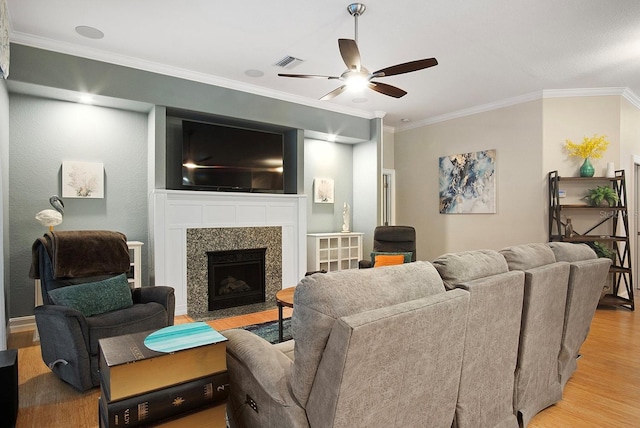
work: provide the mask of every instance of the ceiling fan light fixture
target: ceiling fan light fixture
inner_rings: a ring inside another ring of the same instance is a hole
[[[432,67],[438,64],[437,60],[433,58],[412,61],[395,65],[381,69],[370,74],[368,70],[362,66],[360,53],[358,47],[358,17],[362,15],[367,7],[361,3],[353,3],[347,6],[348,13],[354,18],[355,30],[354,39],[338,38],[338,46],[341,57],[347,68],[340,76],[332,76],[312,74],[298,74],[278,73],[279,77],[326,79],[341,80],[343,84],[319,99],[323,101],[331,100],[345,91],[354,92],[361,92],[367,88],[384,95],[400,99],[408,93],[404,90],[388,84],[371,80],[374,79],[408,73]]]
[[[369,81],[366,75],[361,73],[353,73],[345,78],[345,82],[348,90],[353,92],[358,91],[362,91],[368,87]]]

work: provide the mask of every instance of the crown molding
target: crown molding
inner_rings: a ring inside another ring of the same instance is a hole
[[[54,41],[50,39],[37,37],[14,31],[10,35],[10,42],[27,46],[112,64],[141,70],[225,88],[284,101],[333,112],[368,119],[376,118],[378,112],[372,112],[333,104],[329,104],[322,101],[270,89],[233,80],[176,67],[169,66],[128,56],[110,53],[96,49],[82,47],[69,43]]]
[[[640,109],[640,97],[628,88],[625,88],[624,93],[623,91],[622,97],[624,98],[635,107],[635,108]]]
[[[611,87],[607,88],[580,88],[562,89],[542,90],[543,98],[557,98],[578,97],[601,96],[621,96],[626,88],[620,87]]]
[[[579,97],[602,96],[620,96],[624,98],[637,108],[640,109],[640,98],[634,92],[627,88],[623,87],[612,87],[608,88],[591,88],[561,89],[545,90],[534,92],[520,96],[461,110],[443,115],[437,116],[404,126],[392,128],[394,133],[417,128],[437,123],[499,109],[540,99],[553,98]]]
[[[534,92],[528,94],[477,106],[433,117],[404,126],[396,127],[396,132],[404,131],[454,119],[460,118],[498,109],[527,102],[539,99],[543,96],[541,92]]]

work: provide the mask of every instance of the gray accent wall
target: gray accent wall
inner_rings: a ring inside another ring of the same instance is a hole
[[[316,108],[295,103],[208,84],[59,53],[16,44],[12,44],[11,80],[65,90],[94,93],[104,96],[191,111],[315,132],[336,134],[355,141],[366,141],[370,139],[370,119]]]
[[[35,219],[36,212],[50,208],[49,197],[54,194],[61,195],[61,166],[63,161],[101,162],[104,166],[105,194],[103,199],[64,198],[65,212],[62,224],[54,228],[58,230],[84,230],[95,229],[116,230],[124,233],[129,240],[138,240],[145,243],[142,251],[143,283],[147,282],[146,255],[148,250],[147,179],[147,114],[15,94],[10,94],[10,110],[11,142],[9,153],[11,167],[9,173],[10,192],[9,203],[10,285],[11,283],[10,317],[33,315],[34,299],[34,281],[28,277],[33,242],[48,230]]]
[[[307,199],[308,209],[307,228],[309,233],[337,232],[341,230],[343,221],[342,215],[344,201],[353,204],[353,174],[352,169],[354,145],[334,143],[320,140],[306,139],[304,147],[304,183],[305,193],[310,196]],[[329,178],[334,180],[334,203],[315,203],[313,200],[314,178]]]
[[[56,229],[110,229],[123,231],[131,240],[143,240],[143,281],[153,285],[153,255],[148,253],[154,241],[149,231],[153,220],[146,195],[154,188],[165,188],[166,113],[168,109],[179,109],[274,125],[288,128],[297,148],[296,176],[298,193],[312,194],[307,178],[328,168],[340,186],[336,196],[339,206],[331,209],[309,206],[308,231],[339,231],[342,224],[342,202],[347,201],[353,205],[354,188],[352,146],[334,143],[338,153],[333,157],[323,154],[306,156],[305,134],[324,135],[337,133],[345,141],[370,143],[379,136],[371,134],[371,118],[326,110],[213,85],[20,45],[12,44],[12,68],[9,83],[9,120],[11,127],[10,142],[3,142],[12,169],[5,184],[11,196],[4,208],[9,212],[4,221],[5,266],[12,266],[5,276],[8,314],[11,318],[33,315],[34,285],[28,275],[32,242],[47,230],[33,218],[38,211],[49,208],[48,197],[60,192],[61,164],[64,160],[104,162],[106,198],[99,200],[66,200],[65,221]],[[112,108],[88,106],[62,100],[79,91],[99,95],[99,100]],[[378,202],[374,194],[371,206]]]

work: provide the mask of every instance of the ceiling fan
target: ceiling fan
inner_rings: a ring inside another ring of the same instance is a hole
[[[339,39],[338,43],[341,56],[348,69],[339,76],[311,75],[307,74],[277,74],[282,77],[326,79],[342,80],[344,84],[320,98],[320,100],[329,100],[340,94],[349,88],[358,88],[367,87],[375,91],[398,99],[408,93],[397,87],[373,80],[373,79],[407,73],[431,67],[439,64],[435,58],[416,60],[384,68],[372,73],[361,65],[360,53],[357,45],[358,27],[358,17],[362,15],[367,7],[361,3],[353,3],[346,8],[355,21],[355,39]]]

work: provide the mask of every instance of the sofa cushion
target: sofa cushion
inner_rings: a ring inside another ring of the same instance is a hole
[[[504,257],[509,267],[509,270],[518,270],[523,271],[550,264],[555,263],[556,259],[553,252],[546,244],[540,243],[532,243],[530,244],[526,244],[508,247],[499,251]]]
[[[494,250],[478,250],[472,251],[445,254],[434,260],[433,264],[440,275],[447,289],[453,289],[457,284],[509,271],[508,266],[503,256]]]
[[[375,256],[374,263],[374,267],[381,267],[386,266],[399,265],[405,263],[405,258],[402,254],[392,255],[390,254],[388,255],[379,254]]]
[[[378,255],[403,255],[404,257],[404,263],[408,263],[412,261],[413,252],[409,251],[408,252],[392,251],[387,252],[381,251],[374,251],[372,252],[371,253],[371,263],[375,265],[375,260]]]
[[[584,260],[596,259],[597,256],[594,250],[586,244],[580,243],[558,242],[550,242],[546,244],[550,247],[554,254],[556,261],[565,261],[571,263]]]
[[[79,311],[86,317],[129,307],[133,305],[131,290],[125,274],[121,274],[98,282],[92,282],[68,286],[50,290],[48,293],[49,297],[55,304],[73,308]]]

